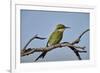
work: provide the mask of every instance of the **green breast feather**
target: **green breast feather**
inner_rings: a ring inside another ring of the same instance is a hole
[[[52,45],[58,44],[62,39],[63,36],[63,32],[62,32],[57,31],[53,32],[49,38],[47,45],[47,46]]]

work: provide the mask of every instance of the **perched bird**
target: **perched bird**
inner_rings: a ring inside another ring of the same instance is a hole
[[[46,47],[51,46],[57,44],[61,41],[63,37],[63,33],[66,28],[70,28],[71,27],[66,27],[66,26],[62,24],[58,24],[57,26],[56,24],[56,28],[55,31],[51,34],[47,43]],[[47,51],[44,51],[38,58],[37,57],[35,61],[36,61],[40,58],[44,58],[45,54],[46,56]]]

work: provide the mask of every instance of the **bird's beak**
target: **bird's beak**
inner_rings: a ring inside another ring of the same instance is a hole
[[[68,29],[72,27],[65,27],[65,29],[69,28]]]

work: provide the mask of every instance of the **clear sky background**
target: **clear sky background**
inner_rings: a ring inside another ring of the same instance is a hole
[[[31,48],[34,47],[42,47],[46,46],[47,41],[51,33],[54,31],[56,25],[60,23],[66,25],[64,26],[68,26],[72,28],[70,29],[65,30],[63,38],[61,42],[65,41],[70,42],[71,42],[77,38],[83,31],[89,28],[89,13],[71,12],[59,12],[47,11],[43,11],[27,10],[21,10],[21,25],[20,23],[21,27],[21,50],[29,40],[31,38],[35,35],[38,34],[39,36],[47,38],[47,39],[43,40],[38,40],[38,39],[31,42],[29,46],[26,48],[31,47]],[[47,53],[47,54],[44,59],[40,59],[37,61],[41,62],[46,60],[47,61],[67,61],[78,60],[77,56],[75,55],[71,49],[67,48],[60,48],[53,50]],[[80,43],[78,45],[82,46],[86,46],[85,51],[86,49],[87,53],[80,53],[80,57],[81,56],[83,60],[85,60],[89,59],[89,49],[90,51],[89,42],[89,32],[87,32],[81,39]],[[37,52],[39,53],[30,54],[32,55],[22,57],[21,60],[22,63],[27,62],[33,62],[41,53]]]

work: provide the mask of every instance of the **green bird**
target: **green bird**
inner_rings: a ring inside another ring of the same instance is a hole
[[[56,24],[56,28],[55,31],[51,34],[47,43],[46,47],[54,45],[60,43],[60,41],[61,41],[63,37],[63,33],[66,28],[70,28],[71,27],[66,27],[66,26],[62,24],[58,24],[57,26]],[[41,55],[40,54],[38,58],[36,58],[36,60],[34,61],[36,61],[40,58],[44,58],[45,54],[46,56],[47,51],[44,51]]]

